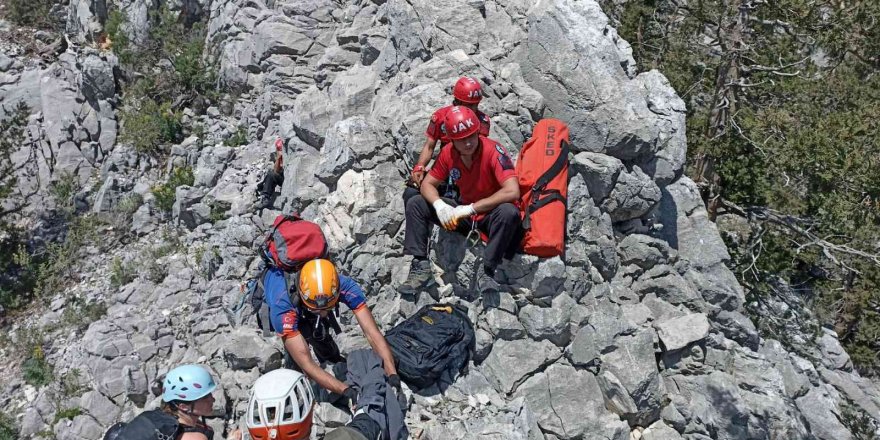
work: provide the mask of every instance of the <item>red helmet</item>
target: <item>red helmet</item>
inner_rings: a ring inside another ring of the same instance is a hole
[[[462,106],[453,106],[446,114],[444,120],[444,126],[447,137],[452,140],[464,139],[476,133],[480,130],[480,121],[474,112],[469,108]]]
[[[481,101],[482,97],[481,85],[476,79],[469,77],[461,77],[456,83],[453,89],[453,94],[454,98],[462,102],[470,104],[477,104]]]

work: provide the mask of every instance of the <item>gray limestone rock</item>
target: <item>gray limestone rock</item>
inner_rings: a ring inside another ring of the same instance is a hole
[[[656,422],[645,429],[641,433],[641,440],[681,440],[684,438],[674,429],[661,420]]]
[[[707,337],[709,332],[710,326],[706,314],[696,313],[666,320],[663,320],[653,323],[665,351],[674,351],[685,347],[689,344],[703,339]]]
[[[818,338],[817,342],[822,353],[823,357],[823,363],[830,369],[834,369],[846,371],[852,371],[852,363],[848,355],[840,343],[835,332],[826,328],[822,328],[823,333]]]
[[[631,425],[646,426],[659,419],[659,415],[662,408],[666,403],[666,389],[658,371],[653,347],[654,341],[653,330],[640,330],[632,336],[621,336],[616,339],[617,347],[614,351],[605,352],[600,355],[601,365],[600,374],[608,372],[618,379],[619,383],[629,394],[635,404],[636,412],[621,414]]]
[[[588,192],[597,205],[601,203],[608,197],[614,187],[620,174],[624,169],[623,163],[617,158],[603,154],[584,151],[575,155],[571,162],[571,166],[574,172],[582,176],[587,186]]]
[[[722,372],[716,371],[706,375],[681,375],[671,376],[668,380],[677,388],[676,397],[672,400],[677,408],[690,422],[688,431],[703,434],[704,437],[694,437],[709,439],[730,440],[748,438],[749,420],[749,413],[748,408],[732,376]]]
[[[618,254],[622,265],[627,265],[634,264],[642,269],[647,270],[659,265],[664,265],[670,263],[670,258],[671,250],[666,242],[652,237],[640,234],[633,234],[625,237],[618,245]]]
[[[712,318],[711,324],[727,337],[743,346],[757,351],[760,343],[760,336],[755,326],[749,318],[738,312],[733,312],[722,310]]]
[[[564,292],[553,300],[551,307],[541,307],[529,304],[523,307],[519,312],[519,319],[529,336],[535,340],[548,340],[561,347],[567,346],[571,338],[570,327],[571,310],[577,304]]]
[[[84,415],[79,415],[71,419],[63,419],[53,427],[56,440],[70,440],[97,439],[101,438],[104,432],[104,428],[98,424],[96,420],[90,416]]]
[[[484,316],[486,327],[496,338],[506,340],[515,340],[520,339],[527,334],[523,326],[516,316],[512,314],[499,309],[491,309]]]
[[[614,187],[608,196],[602,203],[603,210],[609,213],[614,223],[638,218],[648,213],[661,199],[661,191],[654,181],[639,168],[635,166],[631,172],[621,172]]]
[[[533,342],[528,340],[521,339],[513,341],[497,341],[490,354],[483,363],[483,370],[488,378],[499,392],[508,394],[512,392],[525,380],[532,374],[560,357],[559,349],[548,341]]]
[[[594,438],[599,435],[612,439],[627,438],[629,427],[606,409],[600,394],[600,389],[595,377],[591,373],[562,364],[554,364],[541,373],[530,378],[519,387],[516,396],[523,396],[529,407],[534,411],[539,425],[543,431],[552,433],[559,438]]]
[[[204,195],[204,191],[190,186],[178,186],[175,191],[175,201],[172,210],[172,217],[180,224],[191,230],[196,228],[199,225],[207,221],[207,217],[203,212],[206,205],[199,203]],[[197,204],[202,206],[197,208]]]
[[[226,337],[222,344],[224,356],[228,367],[233,370],[247,370],[257,367],[262,371],[269,371],[281,366],[282,355],[277,346],[271,344],[261,337],[256,329],[240,327],[234,330]]]
[[[80,407],[95,419],[103,426],[108,426],[115,422],[120,410],[113,402],[103,395],[96,391],[87,391],[80,399]]]
[[[811,434],[818,440],[850,440],[854,438],[847,428],[840,421],[841,416],[837,405],[838,399],[834,390],[827,385],[812,388],[805,396],[796,399],[797,406],[807,423]]]

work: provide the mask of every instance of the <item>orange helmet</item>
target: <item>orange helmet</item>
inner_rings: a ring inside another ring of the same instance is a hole
[[[293,370],[285,369],[277,369],[263,375],[254,384],[250,396],[246,418],[246,426],[251,437],[255,440],[303,440],[309,438],[312,429],[314,400],[311,387],[303,374]]]
[[[328,260],[324,259],[315,259],[307,262],[303,267],[299,275],[298,290],[302,303],[308,308],[312,310],[325,310],[333,308],[337,304],[339,297],[339,278],[334,264]]]

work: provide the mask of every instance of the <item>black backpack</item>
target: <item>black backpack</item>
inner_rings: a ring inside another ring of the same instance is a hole
[[[414,388],[426,388],[435,383],[445,371],[449,371],[453,376],[461,371],[467,364],[475,345],[475,332],[467,314],[467,310],[462,306],[446,304],[427,305],[416,313],[387,332],[385,337],[393,352],[397,365],[397,371],[403,381]]]
[[[178,420],[174,417],[160,410],[153,410],[143,412],[126,424],[118,423],[114,425],[110,428],[105,436],[105,440],[113,439],[122,440],[176,440],[180,433]]]

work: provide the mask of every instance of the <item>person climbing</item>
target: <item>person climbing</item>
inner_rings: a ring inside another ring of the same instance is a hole
[[[517,248],[521,232],[520,212],[515,204],[521,196],[514,165],[505,148],[495,141],[480,134],[480,122],[478,116],[468,107],[455,106],[446,113],[444,123],[453,148],[443,147],[434,165],[420,186],[420,193],[407,198],[405,202],[405,229],[404,254],[413,256],[409,278],[403,286],[404,290],[413,290],[423,287],[431,277],[431,267],[427,258],[430,223],[467,234],[475,229],[489,236],[483,255],[483,276],[479,275],[481,289],[493,287],[496,268],[504,257],[510,257]],[[443,182],[458,187],[459,199],[441,198],[438,190]]]
[[[294,287],[289,288],[287,274],[280,268],[269,266],[263,279],[265,300],[269,308],[269,317],[272,326],[282,339],[286,350],[303,373],[327,390],[344,396],[351,401],[357,401],[357,392],[321,368],[308,351],[313,349],[318,362],[339,363],[345,360],[331,334],[331,330],[338,334],[341,330],[337,321],[339,301],[345,304],[353,313],[369,344],[382,359],[385,372],[390,383],[400,384],[391,350],[368,308],[363,290],[355,281],[348,277],[339,275],[334,264],[326,259],[314,259],[305,263],[298,273],[290,276],[295,280]]]
[[[163,381],[162,403],[160,409],[142,412],[130,422],[113,425],[105,435],[104,439],[133,440],[150,440],[158,438],[177,440],[212,440],[215,432],[206,423],[204,418],[213,415],[213,405],[215,400],[212,394],[216,387],[215,381],[206,368],[200,365],[181,365],[168,372]],[[236,429],[226,437],[233,440],[241,440],[241,431]]]
[[[304,440],[310,438],[313,422],[314,399],[311,386],[304,375],[300,372],[287,369],[275,369],[259,377],[251,389],[245,421],[248,432],[253,440]]]
[[[272,208],[273,200],[273,196],[277,187],[282,186],[284,181],[283,164],[283,156],[282,152],[284,143],[282,139],[278,138],[275,142],[275,146],[276,150],[270,154],[270,159],[273,163],[273,167],[269,169],[258,187],[259,199],[255,206],[256,210]]]
[[[460,77],[453,87],[453,104],[443,107],[435,111],[432,115],[425,133],[426,139],[423,145],[418,159],[411,172],[411,181],[417,189],[420,185],[426,173],[426,168],[431,160],[438,140],[443,146],[450,142],[444,123],[446,114],[455,106],[462,106],[467,107],[475,113],[480,121],[480,135],[489,136],[491,119],[477,108],[482,99],[482,87],[477,79],[469,77]]]

